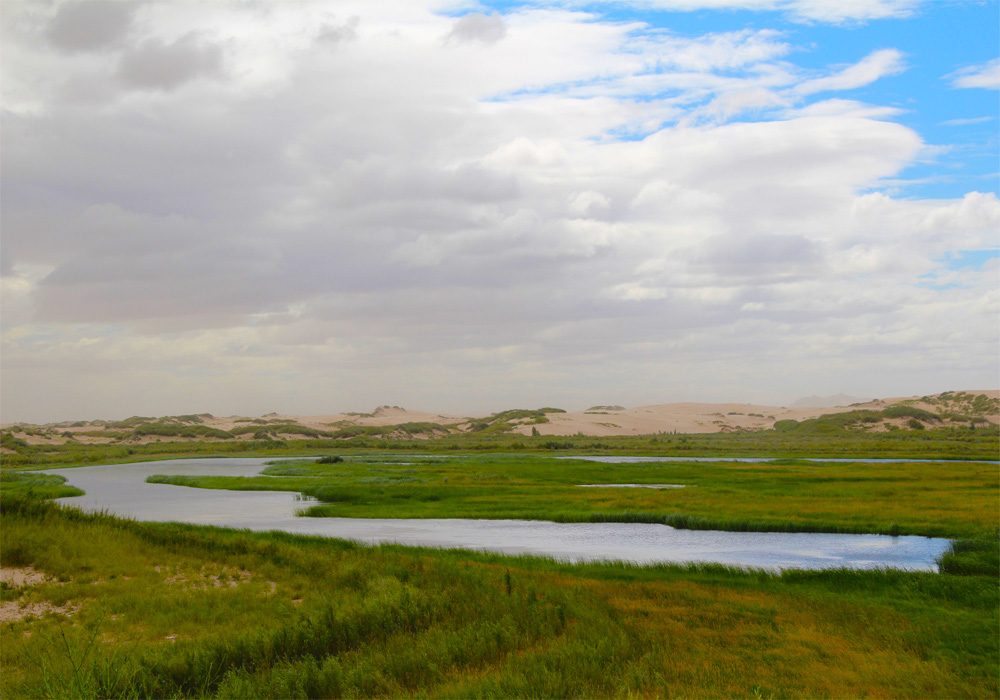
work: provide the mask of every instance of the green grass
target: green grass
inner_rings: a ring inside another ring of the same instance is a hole
[[[0,431],[0,445],[11,452],[3,455],[3,467],[54,467],[199,456],[281,456],[367,450],[447,454],[466,452],[571,452],[673,456],[847,457],[981,459],[995,460],[1000,452],[1000,430],[996,427],[939,427],[937,423],[922,431],[899,430],[880,433],[866,433],[838,425],[816,429],[800,429],[689,435],[657,435],[600,437],[531,437],[508,433],[511,424],[502,420],[470,433],[433,434],[429,423],[386,427],[345,427],[308,439],[274,439],[273,426],[287,425],[282,421],[266,426],[257,425],[235,428],[234,433],[252,429],[256,439],[215,442],[170,442],[171,435],[163,435],[160,442],[145,444],[116,444],[90,445],[81,443],[30,445],[7,429]],[[186,430],[206,427],[166,424],[178,437]],[[432,439],[398,439],[392,435],[435,434]],[[140,419],[136,418],[113,424],[118,431]],[[117,431],[106,437],[119,437]]]
[[[662,522],[682,527],[906,533],[962,537],[940,561],[941,574],[892,571],[758,572],[708,565],[565,564],[548,559],[390,546],[368,547],[336,540],[132,521],[53,507],[40,499],[69,495],[64,478],[5,468],[0,473],[0,564],[33,567],[50,577],[42,584],[0,591],[3,604],[68,606],[47,614],[0,625],[0,697],[68,697],[693,697],[997,697],[1000,551],[998,520],[1000,477],[994,464],[852,464],[808,462],[795,457],[825,455],[997,457],[994,431],[932,428],[916,434],[782,433],[622,438],[526,438],[495,433],[406,442],[368,435],[357,439],[101,446],[30,446],[11,436],[3,465],[46,466],[193,456],[313,454],[310,459],[272,462],[258,478],[167,477],[158,480],[203,487],[298,491],[323,498],[312,514],[354,517],[506,517],[563,520]],[[770,464],[698,463],[605,464],[549,458],[569,450],[641,454],[753,454],[783,457]],[[677,483],[685,489],[580,489],[583,483]],[[342,462],[316,463],[319,454],[344,457]],[[358,449],[368,444],[392,445],[392,451]]]
[[[401,454],[347,456],[340,464],[316,464],[313,460],[272,463],[260,477],[156,476],[149,481],[205,488],[296,491],[323,502],[305,510],[311,516],[386,518],[506,518],[571,522],[651,522],[686,528],[749,531],[801,531],[906,534],[951,537],[977,537],[994,532],[999,525],[1000,479],[996,465],[965,462],[947,464],[912,462],[882,464],[811,462],[794,460],[757,464],[716,462],[612,464],[529,455],[470,454],[417,459]],[[579,484],[662,483],[686,485],[684,489],[577,488]]]
[[[54,697],[648,697],[997,697],[999,597],[995,577],[882,571],[788,572],[778,575],[713,566],[568,565],[545,559],[387,546],[367,547],[336,540],[131,521],[81,513],[5,494],[0,509],[3,535],[0,560],[5,567],[31,565],[51,578],[18,593],[18,603],[71,604],[75,611],[0,625],[0,694],[5,698]]]
[[[0,470],[0,494],[16,494],[26,498],[48,499],[79,496],[85,493],[81,490],[75,487],[65,485],[66,478],[60,475],[53,475],[37,474],[29,472],[18,472],[7,470]]]
[[[962,575],[988,575],[994,577],[1000,576],[1000,543],[996,532],[991,536],[983,536],[958,540],[954,541],[950,549],[939,561],[939,568],[942,573]]]
[[[159,421],[154,423],[144,423],[136,426],[131,434],[136,437],[147,436],[158,436],[192,438],[204,438],[233,439],[233,434],[227,431],[217,429],[202,425],[189,425],[180,423]]]

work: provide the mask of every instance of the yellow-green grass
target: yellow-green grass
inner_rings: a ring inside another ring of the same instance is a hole
[[[3,594],[7,601],[71,605],[75,611],[0,625],[0,694],[5,698],[38,697],[766,697],[984,698],[998,694],[998,597],[995,577],[903,572],[789,572],[777,575],[707,566],[566,565],[544,559],[384,546],[366,547],[334,540],[127,521],[59,509],[8,495],[3,501],[0,561],[5,567],[30,565],[56,580]]]
[[[569,521],[659,522],[685,528],[745,530],[858,532],[956,537],[972,537],[993,534],[1000,525],[1000,473],[994,463],[822,463],[791,461],[783,463],[677,463],[609,464],[526,455],[469,455],[418,460],[412,465],[377,464],[372,456],[348,457],[342,464],[276,464],[265,471],[282,476],[243,477],[152,476],[151,481],[209,488],[300,491],[323,502],[305,510],[311,516],[390,518],[503,518]],[[582,484],[684,484],[681,489],[617,488],[578,488]],[[384,462],[412,458],[385,455]]]
[[[491,429],[485,432],[460,433],[428,439],[397,439],[388,434],[368,434],[380,430],[365,428],[366,434],[354,438],[227,440],[220,441],[194,440],[181,442],[168,435],[154,438],[159,442],[92,445],[79,443],[30,445],[7,429],[0,431],[0,442],[7,451],[1,459],[4,467],[74,466],[191,456],[303,455],[319,451],[398,450],[414,452],[460,453],[464,451],[511,451],[565,453],[573,451],[612,454],[619,453],[672,456],[767,456],[890,457],[970,459],[995,459],[1000,452],[1000,428],[993,425],[975,427],[940,427],[929,429],[870,433],[839,427],[833,419],[819,422],[830,431],[811,431],[801,428],[790,431],[776,430],[687,435],[652,435],[597,437],[581,436],[524,436]]]

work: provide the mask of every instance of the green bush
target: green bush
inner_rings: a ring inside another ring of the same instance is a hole
[[[142,436],[162,436],[166,437],[207,438],[232,439],[234,435],[227,431],[212,428],[202,425],[190,425],[158,422],[154,423],[145,423],[137,426],[133,431],[132,435],[137,437]]]
[[[934,421],[938,420],[937,415],[928,411],[911,406],[897,404],[886,408],[882,412],[883,416],[890,418],[909,418],[920,419],[926,421]]]
[[[10,432],[3,431],[5,432],[0,433],[0,447],[12,450],[16,452],[28,452],[32,449],[24,439],[14,437]]]
[[[257,424],[247,425],[235,427],[229,431],[231,435],[236,436],[253,433],[255,436],[265,430],[272,435],[282,434],[301,435],[312,438],[329,437],[337,437],[335,433],[316,429],[285,421],[277,423],[269,423],[266,428],[259,428]]]

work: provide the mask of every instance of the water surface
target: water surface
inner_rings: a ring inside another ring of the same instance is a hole
[[[677,484],[647,484],[625,483],[617,483],[615,484],[610,483],[606,484],[582,484],[577,486],[583,488],[639,488],[662,489],[674,489],[687,488],[687,485]]]
[[[493,551],[511,554],[547,555],[569,561],[622,560],[645,564],[664,562],[708,562],[769,569],[878,568],[886,567],[936,571],[936,559],[948,548],[949,540],[911,536],[901,537],[815,533],[760,533],[682,530],[663,525],[636,523],[563,523],[509,520],[304,518],[294,515],[304,505],[297,494],[286,492],[230,491],[145,483],[146,477],[155,474],[178,475],[255,476],[267,463],[260,458],[174,460],[51,470],[67,478],[67,482],[86,491],[85,496],[59,499],[59,503],[146,521],[170,521],[248,529],[256,531],[281,530],[292,533],[351,539],[366,543],[386,543]]]

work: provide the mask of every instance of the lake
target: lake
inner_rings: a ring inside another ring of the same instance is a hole
[[[914,570],[937,571],[936,559],[948,548],[949,540],[923,537],[813,533],[775,533],[684,530],[657,524],[629,523],[564,523],[512,520],[306,518],[294,515],[304,504],[295,493],[213,490],[144,482],[152,474],[181,475],[256,476],[271,458],[227,458],[170,460],[45,471],[64,476],[69,484],[87,491],[83,497],[57,499],[59,503],[88,510],[106,510],[111,514],[146,521],[171,521],[263,531],[272,530],[349,539],[371,544],[388,543],[549,556],[568,561],[623,560],[641,564],[669,562],[706,562],[773,570],[842,568],[867,569],[888,567]]]

